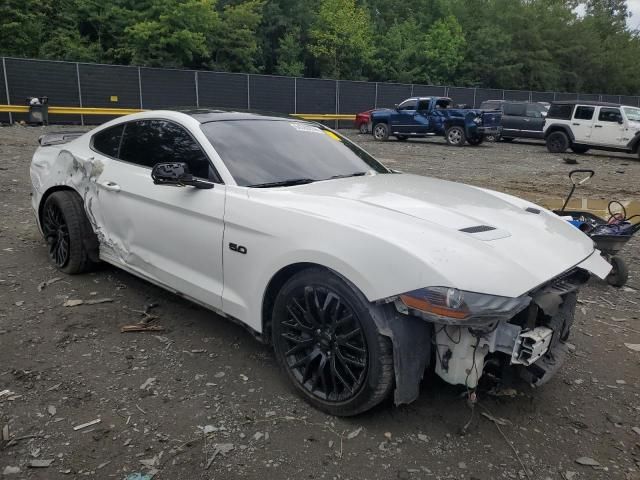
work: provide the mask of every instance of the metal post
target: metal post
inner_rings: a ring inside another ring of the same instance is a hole
[[[7,71],[5,57],[2,57],[3,73],[4,77],[5,89],[6,94],[7,102],[10,106],[11,102],[9,95],[9,90],[7,76]],[[12,114],[13,113],[9,112],[9,124],[13,124],[13,119]]]
[[[410,97],[413,97],[414,95],[414,84],[411,84],[411,90]]]
[[[553,99],[555,102],[556,98],[556,92],[553,92]]]
[[[199,90],[198,75],[198,71],[195,71],[194,74],[195,85],[196,103],[196,107],[198,108],[200,107],[199,96]]]
[[[477,87],[474,87],[473,104],[473,108],[476,108],[476,103],[477,91]]]
[[[247,79],[247,109],[249,110],[251,109],[250,98],[250,75],[248,74],[246,75]]]
[[[141,73],[141,69],[142,68],[138,67],[138,79],[139,91],[139,95],[140,109],[143,109],[143,99],[142,90]]]
[[[503,88],[502,93],[502,98],[504,101],[505,97],[505,91]]]
[[[374,108],[377,108],[378,104],[378,82],[375,82],[375,93]]]
[[[335,114],[338,115],[339,111],[339,80],[336,80],[335,83]],[[335,129],[338,129],[339,125],[339,120],[335,119],[335,126],[334,124]]]
[[[297,112],[297,77],[294,77],[294,114],[298,113]]]
[[[76,62],[76,69],[77,83],[79,98],[79,107],[83,109],[82,95],[80,78],[79,69],[79,63]],[[82,114],[80,115],[81,121],[81,125],[84,126],[84,115]]]
[[[529,102],[531,103],[533,101],[532,98],[532,91],[529,91]]]

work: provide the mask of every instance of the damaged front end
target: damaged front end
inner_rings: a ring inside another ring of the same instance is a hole
[[[568,349],[566,344],[574,318],[578,288],[590,279],[589,271],[577,267],[520,297],[512,298],[464,292],[452,288],[434,287],[408,292],[393,299],[395,321],[378,322],[382,331],[393,339],[396,366],[409,371],[396,371],[396,404],[412,402],[417,396],[419,380],[429,364],[433,363],[436,374],[450,384],[462,385],[471,390],[476,388],[486,368],[503,374],[508,370],[515,371],[532,386],[539,386],[547,382],[563,364]],[[428,348],[418,344],[428,339]]]

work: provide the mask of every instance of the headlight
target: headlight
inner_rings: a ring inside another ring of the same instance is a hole
[[[478,125],[482,124],[482,118],[481,116],[477,116],[472,120]]]
[[[429,287],[412,291],[399,295],[396,301],[397,308],[435,323],[454,324],[458,325],[463,324],[471,325],[510,319],[529,305],[531,298],[527,295],[515,298],[490,295],[464,291],[447,287]]]

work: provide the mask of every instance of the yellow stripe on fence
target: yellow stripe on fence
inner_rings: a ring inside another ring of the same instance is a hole
[[[96,115],[119,116],[146,111],[141,109],[106,108],[71,107],[49,106],[48,109],[49,114],[68,115]],[[355,114],[290,114],[292,116],[306,120],[314,120],[318,121],[329,120],[355,120]],[[0,113],[28,113],[30,107],[25,105],[0,105]]]

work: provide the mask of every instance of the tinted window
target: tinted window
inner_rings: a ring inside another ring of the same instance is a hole
[[[398,107],[399,110],[415,110],[416,108],[416,100],[409,100],[402,102]]]
[[[429,109],[430,100],[421,100],[418,102],[418,107],[416,108],[420,111],[425,111]]]
[[[285,120],[235,120],[233,121],[216,121],[202,124],[201,128],[216,150],[238,184],[242,186],[246,186],[297,179],[325,180],[335,176],[374,171],[381,173],[388,173],[387,169],[365,152],[347,139],[337,135],[322,126],[301,122]]]
[[[552,104],[548,112],[547,118],[564,119],[568,120],[571,119],[573,111],[573,105],[569,104]]]
[[[591,120],[593,116],[595,109],[595,107],[583,106],[578,106],[575,111],[574,118],[576,119],[587,120]]]
[[[505,103],[503,106],[503,111],[505,115],[518,116],[525,116],[526,110],[526,105],[523,103]]]
[[[500,110],[501,108],[501,103],[503,102],[495,101],[485,101],[480,105],[480,109],[495,110]]]
[[[542,118],[543,116],[543,112],[547,113],[546,112],[546,108],[543,106],[539,104],[532,103],[526,105],[526,115],[527,117],[536,118]]]
[[[613,108],[601,107],[599,115],[598,120],[608,122],[618,122],[621,118],[621,114],[619,108]]]
[[[123,160],[146,167],[153,167],[156,163],[171,162],[185,162],[189,167],[191,173],[196,176],[209,179],[213,178],[213,172],[208,159],[200,147],[184,129],[175,123],[162,120],[143,120],[126,124],[119,157]]]
[[[124,125],[118,125],[102,131],[93,136],[93,148],[100,153],[114,158],[118,156],[118,151]]]

